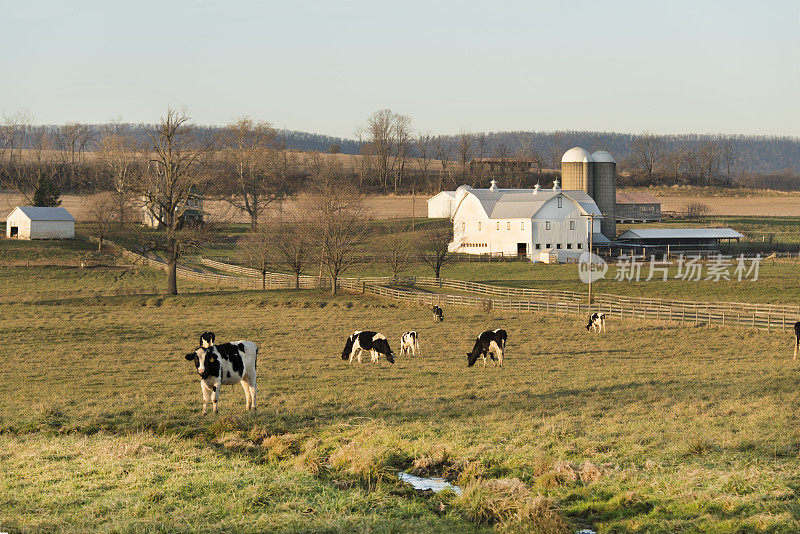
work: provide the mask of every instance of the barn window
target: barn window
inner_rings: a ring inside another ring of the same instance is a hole
[[[462,232],[465,232],[465,222],[462,222]]]
[[[558,208],[562,208],[562,197],[560,196],[558,197],[557,198],[557,206]]]
[[[500,230],[500,223],[498,220],[496,229],[499,230]]]
[[[557,244],[556,247],[557,249],[561,249],[562,247],[562,245],[561,244]]]
[[[540,243],[536,243],[535,245],[535,249],[537,249],[537,250],[541,249],[541,245]]]
[[[570,230],[574,230],[575,228],[575,221],[572,221],[571,219],[570,224]]]
[[[521,222],[521,230],[524,230],[524,222],[525,221]]]
[[[551,225],[550,221],[546,221],[546,228],[544,229],[549,230],[551,229]]]
[[[572,243],[567,243],[566,248],[568,249],[572,249]]]
[[[477,225],[478,232],[479,231],[481,230],[481,222],[478,222]]]
[[[547,249],[551,249],[552,248],[552,244],[551,243],[547,243],[546,246]]]
[[[508,222],[507,223],[507,230],[510,230],[511,229],[511,225],[510,221]]]
[[[582,243],[578,243],[577,246],[578,249],[582,249]]]

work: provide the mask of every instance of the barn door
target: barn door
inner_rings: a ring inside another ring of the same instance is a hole
[[[520,256],[527,256],[527,243],[518,243],[517,248],[517,255]]]

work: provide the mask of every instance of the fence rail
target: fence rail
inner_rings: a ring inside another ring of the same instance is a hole
[[[338,287],[391,297],[396,300],[415,302],[421,304],[440,304],[484,308],[488,307],[514,311],[544,311],[550,313],[566,313],[587,314],[591,311],[601,311],[612,317],[676,321],[682,324],[705,324],[727,326],[743,326],[768,330],[792,330],[794,324],[800,317],[800,306],[735,302],[706,302],[634,297],[600,293],[595,295],[591,309],[586,303],[589,295],[579,292],[508,287],[461,280],[443,279],[421,276],[409,276],[396,279],[390,277],[340,278]],[[439,293],[427,293],[384,287],[388,285],[396,285],[430,287],[476,294],[481,297],[464,296]],[[261,276],[257,271],[204,258],[201,263],[222,270],[229,270],[248,276]],[[330,286],[330,281],[324,277],[301,276],[301,287]],[[285,284],[287,279],[293,283],[293,275],[272,273],[270,279],[273,283],[281,281]]]

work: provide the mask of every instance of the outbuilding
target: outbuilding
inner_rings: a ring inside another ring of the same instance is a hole
[[[455,203],[456,191],[441,191],[441,192],[427,200],[427,209],[429,218],[452,218]]]
[[[714,251],[719,250],[721,241],[738,241],[745,236],[731,228],[677,228],[649,229],[635,228],[622,233],[617,237],[620,242],[630,245],[668,251]]]
[[[30,240],[35,239],[73,239],[75,235],[75,218],[63,207],[43,207],[17,206],[6,219],[6,232],[7,238]]]

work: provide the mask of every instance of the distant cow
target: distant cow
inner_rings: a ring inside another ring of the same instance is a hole
[[[432,308],[433,315],[434,319],[434,322],[442,322],[443,320],[443,312],[442,308],[437,305],[433,305]]]
[[[471,352],[467,353],[468,359],[468,367],[473,367],[479,356],[483,356],[483,366],[486,367],[486,356],[489,355],[493,361],[498,362],[501,368],[503,364],[504,350],[507,339],[507,332],[501,328],[494,330],[489,330],[485,331],[478,336],[474,347]]]
[[[418,352],[422,355],[419,343],[419,334],[415,331],[408,331],[401,336],[400,347],[400,356],[409,354],[416,356]]]
[[[796,338],[794,350],[794,358],[792,359],[796,360],[797,358],[798,353],[798,349],[800,349],[800,321],[799,321],[794,324],[794,330]]]
[[[394,354],[389,345],[386,336],[377,332],[369,331],[356,331],[348,338],[342,353],[342,360],[348,360],[351,364],[354,356],[356,356],[359,363],[362,363],[362,352],[367,351],[371,352],[371,363],[378,363],[379,355],[383,354],[390,363],[394,363]]]
[[[215,334],[212,332],[204,332],[200,337],[200,344],[202,348],[207,348],[213,345],[215,341]]]
[[[586,327],[587,331],[592,330],[598,332],[605,332],[605,314],[602,312],[597,312],[590,315],[589,322]]]
[[[240,382],[246,397],[246,410],[256,409],[256,398],[257,390],[256,371],[258,347],[255,343],[249,341],[241,340],[235,342],[198,348],[185,356],[186,360],[193,361],[200,376],[200,383],[203,396],[203,414],[207,413],[207,405],[210,398],[213,404],[213,412],[217,411],[219,392],[221,385],[233,385]],[[208,340],[213,341],[213,333]]]

